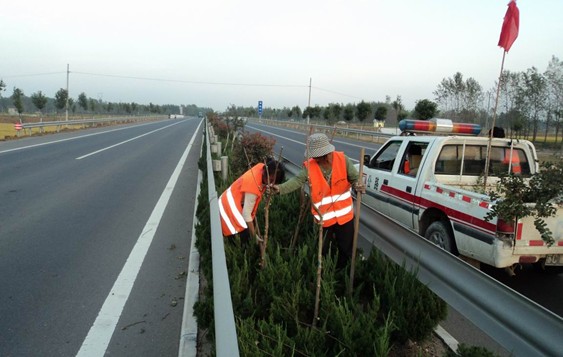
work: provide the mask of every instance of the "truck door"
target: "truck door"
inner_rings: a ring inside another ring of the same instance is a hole
[[[423,163],[425,153],[428,146],[428,142],[408,141],[399,153],[399,163],[392,172],[392,176],[389,180],[385,189],[388,195],[389,211],[389,216],[395,220],[411,229],[418,230],[418,224],[419,210],[417,194],[417,188],[422,179],[419,177],[423,174],[421,167]]]
[[[387,215],[389,214],[389,195],[386,189],[391,179],[393,168],[398,165],[397,154],[404,140],[397,139],[388,141],[371,159],[368,165],[364,169],[366,188],[366,195],[362,198],[366,204],[381,213]]]

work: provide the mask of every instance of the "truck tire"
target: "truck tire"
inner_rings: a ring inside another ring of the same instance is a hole
[[[444,222],[440,221],[435,221],[429,226],[424,235],[426,239],[440,247],[445,250],[453,254],[457,254],[457,249],[455,248],[455,244],[448,228]]]

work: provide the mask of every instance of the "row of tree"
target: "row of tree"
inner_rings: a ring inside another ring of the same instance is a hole
[[[497,80],[491,89],[485,92],[478,81],[471,77],[465,79],[459,71],[450,78],[444,78],[438,85],[434,92],[435,100],[423,99],[417,101],[413,111],[406,110],[399,95],[393,100],[387,95],[385,102],[361,102],[357,104],[330,103],[326,106],[306,107],[303,111],[299,106],[279,108],[264,108],[263,117],[283,120],[308,119],[326,120],[329,125],[342,120],[349,122],[354,121],[364,122],[369,118],[375,120],[383,120],[390,125],[396,125],[398,121],[408,117],[424,120],[438,116],[460,122],[478,123],[485,128],[490,128],[495,120],[495,125],[508,129],[513,136],[530,138],[536,142],[539,131],[543,130],[545,142],[549,133],[554,134],[556,143],[560,141],[559,137],[562,130],[563,100],[563,63],[554,55],[543,73],[534,67],[522,72],[504,71],[500,79],[500,87]],[[229,116],[257,116],[257,110],[253,107],[238,107],[232,104],[224,113]]]
[[[438,116],[456,121],[481,124],[485,128],[491,127],[495,119],[495,125],[509,129],[510,135],[521,136],[536,140],[539,132],[543,130],[545,142],[550,132],[555,134],[555,141],[558,142],[561,130],[563,110],[563,63],[554,55],[543,73],[534,67],[521,72],[504,71],[501,76],[499,87],[498,80],[490,90],[485,91],[479,82],[472,77],[465,79],[459,71],[449,78],[444,78],[433,93],[436,98],[418,100],[413,110],[409,111],[404,107],[400,94],[393,100],[387,95],[384,102],[331,103],[326,106],[318,106],[307,107],[303,110],[298,106],[278,108],[264,107],[262,117],[286,120],[298,120],[308,118],[326,121],[329,125],[341,121],[351,122],[355,121],[364,122],[373,120],[384,121],[389,125],[396,125],[398,121],[407,117],[426,119]],[[66,108],[68,97],[68,110],[74,112],[112,114],[144,114],[149,113],[180,114],[180,105],[143,105],[135,103],[117,103],[107,102],[87,97],[85,93],[81,93],[76,101],[69,97],[65,89],[59,89],[52,100],[39,91],[26,98],[21,89],[15,88],[11,98],[18,113],[38,111],[61,111]],[[257,108],[231,105],[225,111],[225,115],[236,117],[258,116]],[[199,112],[213,111],[208,108],[199,108],[194,105],[183,114],[195,115]],[[7,86],[0,78],[0,111],[4,107],[2,93]]]
[[[164,114],[180,114],[197,116],[199,112],[207,112],[212,110],[209,108],[201,108],[193,104],[189,105],[156,105],[150,102],[148,105],[135,103],[111,102],[101,100],[89,97],[83,92],[79,94],[76,100],[68,97],[67,90],[62,88],[56,92],[54,98],[47,97],[42,91],[38,91],[27,97],[20,88],[14,87],[12,95],[8,98],[3,98],[2,92],[6,90],[6,84],[0,78],[0,113],[12,105],[20,116],[24,113],[32,113],[39,112],[40,114],[51,113],[59,113],[63,112],[68,108],[69,112],[83,114],[104,114],[127,115]]]
[[[458,72],[451,78],[444,78],[433,93],[439,106],[441,115],[466,122],[476,122],[487,125],[496,109],[498,116],[496,120],[497,126],[501,126],[536,140],[541,128],[546,138],[550,130],[555,133],[556,141],[561,131],[563,111],[563,62],[553,56],[546,69],[542,74],[535,66],[521,72],[503,71],[500,80],[500,87],[498,80],[488,91],[484,91],[481,85],[473,78],[463,79],[463,75]]]

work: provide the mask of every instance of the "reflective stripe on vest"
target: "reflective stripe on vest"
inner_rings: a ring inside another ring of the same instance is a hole
[[[242,213],[243,209],[244,193],[250,193],[255,194],[257,198],[251,214],[254,219],[256,212],[262,196],[261,186],[264,163],[259,163],[239,177],[219,198],[218,202],[221,220],[222,232],[224,236],[232,235],[240,232],[248,228],[248,226],[244,219]]]
[[[223,226],[223,235],[232,235],[243,230],[247,228],[247,225],[243,218],[242,213],[238,208],[236,204],[230,187],[223,193],[218,201],[219,205],[219,209],[222,220],[222,222],[227,226],[228,230],[226,233]],[[232,221],[224,207],[225,205],[230,213],[231,212],[235,222]]]
[[[303,164],[309,166],[309,175],[311,182],[312,189],[311,196],[315,206],[322,215],[323,227],[329,227],[336,223],[344,224],[350,221],[353,217],[353,203],[350,191],[350,185],[347,179],[346,162],[346,158],[342,152],[333,152],[333,157],[331,181],[330,186],[326,180],[318,164],[313,158]],[[312,207],[312,214],[317,221],[321,220],[319,213]]]

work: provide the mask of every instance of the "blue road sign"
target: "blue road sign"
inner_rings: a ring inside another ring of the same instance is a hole
[[[260,117],[262,116],[263,108],[263,101],[258,101],[258,113]]]

